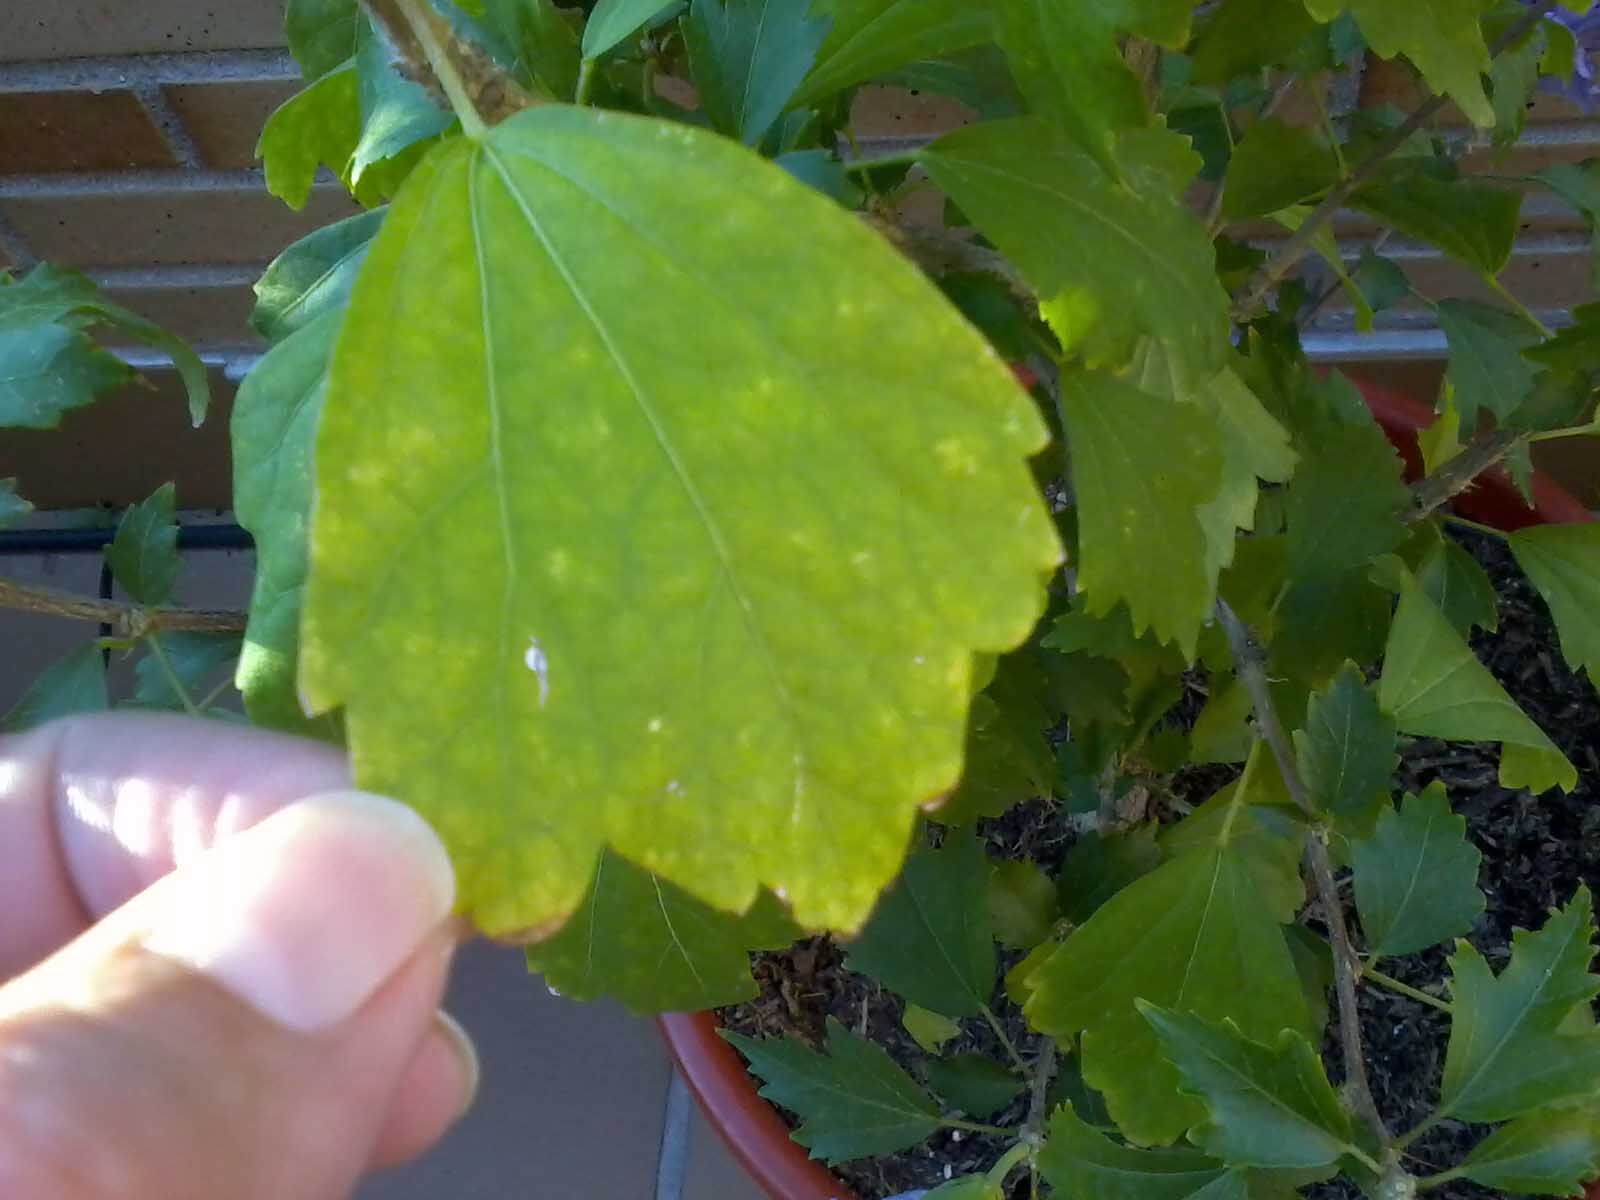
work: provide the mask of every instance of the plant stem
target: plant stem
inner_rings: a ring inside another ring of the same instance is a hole
[[[1349,936],[1326,842],[1315,828],[1308,840],[1305,859],[1332,943],[1339,1016],[1339,1029],[1346,1083],[1353,1108],[1371,1129],[1381,1145],[1389,1145],[1389,1133],[1373,1099],[1362,1047],[1356,981],[1362,966]],[[1299,772],[1295,754],[1276,711],[1266,670],[1265,650],[1225,600],[1219,597],[1215,609],[1234,653],[1236,672],[1252,698],[1258,734],[1269,746],[1291,798],[1314,821],[1321,817]]]
[[[1584,425],[1540,432],[1529,435],[1529,442],[1552,441],[1572,437],[1600,436],[1600,421],[1595,421]]]
[[[575,91],[574,103],[579,106],[585,106],[590,103],[596,72],[597,60],[586,57],[581,60]]]
[[[1449,1014],[1452,1010],[1451,1006],[1445,1001],[1390,976],[1367,964],[1362,971],[1364,977],[1399,994]]]
[[[1014,1139],[1020,1136],[1022,1131],[1018,1128],[1008,1128],[951,1117],[943,1117],[940,1122],[942,1126],[959,1130]]]
[[[23,584],[0,578],[0,609],[18,610],[111,626],[115,636],[132,641],[152,630],[214,632],[244,632],[248,614],[236,611],[169,608],[145,608],[119,601],[83,597],[49,588]]]
[[[1503,531],[1492,527],[1448,512],[1443,519],[1450,524],[1459,526],[1496,539],[1502,542],[1508,541],[1509,535]]]
[[[1005,1153],[987,1173],[987,1180],[994,1188],[1000,1188],[1007,1177],[1015,1167],[1033,1153],[1034,1148],[1025,1142],[1020,1142]]]
[[[1512,308],[1514,312],[1535,330],[1545,339],[1553,337],[1554,333],[1521,299],[1504,286],[1498,277],[1486,273],[1483,277],[1486,283],[1495,294]]]
[[[467,136],[480,141],[487,132],[487,127],[466,85],[439,35],[434,15],[423,7],[425,0],[394,0],[416,38],[433,72],[443,89]]]
[[[1414,487],[1412,508],[1401,518],[1407,523],[1414,524],[1423,520],[1452,498],[1472,485],[1479,475],[1505,457],[1526,435],[1518,430],[1498,429],[1475,440],[1460,453]]]
[[[183,708],[188,715],[196,717],[201,716],[201,711],[194,703],[161,643],[159,633],[152,632],[144,639],[148,644],[151,655],[155,659],[167,681],[177,695]]]
[[[997,1016],[989,1005],[984,1004],[981,1010],[982,1014],[1019,1072],[1027,1078],[1030,1074],[1029,1070],[1013,1041],[1007,1034]]]
[[[1382,140],[1367,158],[1335,186],[1270,260],[1256,272],[1233,307],[1233,319],[1238,324],[1247,323],[1261,310],[1276,287],[1311,249],[1320,229],[1330,222],[1362,186],[1376,176],[1387,159],[1400,149],[1447,104],[1447,96],[1436,95],[1418,107],[1409,118]],[[1555,7],[1556,0],[1540,0],[1491,47],[1492,54],[1497,56],[1521,40]]]

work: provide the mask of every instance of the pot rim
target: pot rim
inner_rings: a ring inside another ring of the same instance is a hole
[[[854,1193],[789,1137],[791,1131],[759,1091],[737,1051],[718,1035],[718,1023],[713,1012],[664,1014],[656,1020],[664,1040],[708,1122],[747,1172],[775,1200],[858,1200]],[[1451,503],[1463,515],[1508,532],[1534,524],[1579,523],[1596,519],[1575,496],[1539,470],[1533,473],[1534,506],[1529,507],[1503,468],[1495,467]],[[1433,409],[1415,398],[1355,371],[1350,373],[1377,420],[1406,463],[1407,478],[1419,477],[1423,469],[1416,435],[1434,421]],[[1600,1184],[1593,1184],[1588,1194],[1594,1200],[1600,1200]]]

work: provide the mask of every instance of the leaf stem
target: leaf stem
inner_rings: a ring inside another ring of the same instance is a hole
[[[959,1130],[1014,1139],[1021,1135],[1021,1128],[1008,1128],[951,1117],[941,1117],[941,1125]]]
[[[1506,287],[1497,276],[1484,273],[1483,278],[1492,291],[1509,306],[1520,317],[1543,338],[1548,339],[1554,337],[1554,331],[1539,318],[1525,303]]]
[[[1330,222],[1363,185],[1377,175],[1385,162],[1444,108],[1448,101],[1445,95],[1435,95],[1414,110],[1410,117],[1383,139],[1363,161],[1330,191],[1274,256],[1255,273],[1233,307],[1232,316],[1237,325],[1247,323],[1261,310],[1276,287],[1311,249],[1321,228]],[[1492,55],[1497,56],[1518,42],[1552,11],[1557,0],[1539,0],[1522,18],[1508,29],[1491,47]]]
[[[202,713],[193,701],[161,643],[159,632],[151,631],[144,639],[148,644],[150,653],[159,666],[169,685],[177,695],[184,710],[190,716],[199,717]]]
[[[904,166],[908,167],[915,166],[919,160],[920,150],[866,159],[852,159],[843,164],[844,170],[848,173],[870,172],[877,169]]]
[[[1572,437],[1600,436],[1600,421],[1594,421],[1583,425],[1539,432],[1529,435],[1529,442],[1540,442],[1557,440]]]
[[[1453,513],[1448,513],[1443,516],[1446,522],[1493,538],[1502,542],[1508,541],[1508,534],[1493,527],[1457,515]]]
[[[1453,1011],[1448,1002],[1411,986],[1380,971],[1369,964],[1363,967],[1362,973],[1364,977],[1399,994],[1448,1014]]]
[[[597,59],[586,57],[581,60],[575,91],[574,104],[581,106],[586,106],[590,104],[596,73]]]
[[[424,0],[394,0],[410,27],[459,120],[466,135],[475,140],[482,140],[488,128],[455,64],[439,36],[432,13],[423,9]]]
[[[1011,1038],[1007,1035],[1002,1024],[993,1010],[988,1004],[982,1004],[981,1012],[1018,1071],[1025,1077],[1030,1077],[1029,1069]]]
[[[50,588],[23,584],[0,577],[0,608],[24,611],[111,626],[115,636],[132,641],[152,630],[218,632],[244,632],[248,614],[236,611],[169,608],[150,609],[119,601],[84,597]]]
[[[1389,1143],[1389,1133],[1373,1097],[1366,1070],[1356,985],[1362,967],[1349,935],[1326,841],[1315,829],[1307,843],[1305,859],[1332,943],[1343,1064],[1352,1106],[1385,1148]],[[1232,647],[1237,675],[1249,692],[1255,712],[1257,735],[1269,745],[1291,799],[1314,821],[1321,816],[1298,769],[1295,753],[1279,718],[1271,692],[1264,649],[1227,602],[1219,596],[1215,611]]]
[[[1007,1177],[1015,1167],[1033,1153],[1034,1148],[1026,1142],[1020,1142],[1005,1153],[986,1174],[989,1184],[996,1188],[1002,1187]]]

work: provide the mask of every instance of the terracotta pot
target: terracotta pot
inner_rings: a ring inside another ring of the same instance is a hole
[[[737,1052],[717,1034],[717,1022],[712,1012],[663,1015],[657,1023],[670,1050],[707,1119],[738,1160],[773,1200],[859,1200],[854,1194],[789,1138],[789,1129],[771,1105],[757,1095],[757,1086]],[[1457,498],[1453,506],[1465,516],[1507,531],[1539,523],[1573,523],[1594,519],[1578,500],[1545,476],[1534,473],[1535,507],[1529,508],[1502,469],[1486,473],[1478,484]],[[1353,375],[1380,424],[1406,460],[1409,475],[1422,473],[1415,435],[1434,420],[1431,408],[1376,381]],[[1599,1183],[1590,1186],[1587,1200],[1600,1200]]]

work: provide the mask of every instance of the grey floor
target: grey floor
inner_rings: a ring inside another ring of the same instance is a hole
[[[372,1178],[358,1193],[360,1200],[499,1200],[511,1197],[617,1200],[761,1200],[761,1194],[694,1111],[670,1124],[666,1121],[672,1069],[654,1026],[607,1003],[579,1004],[554,997],[525,968],[519,951],[477,942],[462,949],[447,1006],[475,1038],[483,1061],[483,1085],[475,1109],[437,1149],[418,1163]],[[27,614],[0,612],[0,712],[4,712],[41,668],[94,632],[84,625]],[[211,552],[189,554],[179,598],[194,605],[240,605],[249,591],[249,556]],[[100,566],[94,554],[0,559],[0,573],[7,577],[94,595]]]

